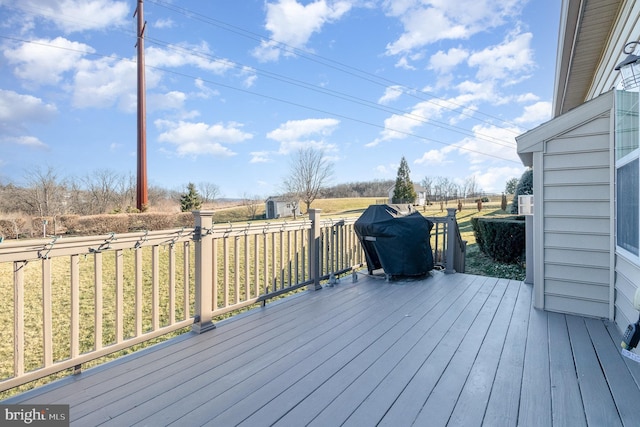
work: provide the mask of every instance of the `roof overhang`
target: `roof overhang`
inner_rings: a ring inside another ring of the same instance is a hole
[[[604,54],[606,46],[624,0],[563,0],[560,21],[554,90],[553,116],[556,117],[584,103],[587,99],[588,93]]]

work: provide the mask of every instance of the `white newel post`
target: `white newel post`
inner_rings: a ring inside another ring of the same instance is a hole
[[[213,293],[212,254],[213,238],[210,232],[213,226],[213,211],[192,211],[195,218],[195,228],[193,240],[195,244],[195,318],[192,330],[197,333],[201,333],[216,328],[212,321],[212,297]]]
[[[322,289],[320,282],[320,244],[321,230],[320,223],[321,209],[309,209],[309,217],[312,223],[309,236],[310,258],[310,276],[313,281],[313,283],[308,286],[307,289],[312,290],[317,290]]]
[[[456,272],[454,267],[455,265],[455,240],[457,236],[455,232],[456,216],[456,208],[447,208],[447,238],[446,259],[445,274],[451,274]]]

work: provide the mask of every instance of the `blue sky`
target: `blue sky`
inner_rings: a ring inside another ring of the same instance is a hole
[[[408,160],[413,181],[442,176],[461,184],[472,176],[485,192],[502,192],[508,179],[520,176],[524,170],[516,153],[515,137],[550,118],[560,5],[556,0],[249,0],[183,1],[145,0],[144,11],[146,22],[147,144],[149,184],[182,191],[188,182],[218,184],[224,197],[267,196],[281,192],[292,154],[300,147],[320,148],[336,167],[331,184],[378,179],[394,179],[402,156]],[[136,41],[135,0],[0,0],[0,182],[24,183],[30,170],[51,167],[68,178],[81,178],[99,170],[136,174]]]

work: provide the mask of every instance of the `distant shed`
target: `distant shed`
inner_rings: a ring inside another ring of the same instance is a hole
[[[300,203],[280,198],[270,198],[266,200],[265,212],[266,214],[266,219],[274,219],[286,217],[293,217],[295,211],[295,216],[301,215],[300,207]]]

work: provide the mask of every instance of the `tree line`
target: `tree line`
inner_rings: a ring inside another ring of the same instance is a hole
[[[64,214],[91,215],[109,213],[136,212],[136,177],[132,174],[120,174],[110,169],[102,169],[81,177],[64,177],[53,167],[42,168],[36,167],[26,173],[24,186],[0,183],[0,213],[22,213],[30,216],[53,217]],[[177,204],[182,192],[151,185],[148,190],[150,206],[168,206]],[[220,194],[220,189],[216,184],[208,182],[198,183],[198,191],[204,202],[213,203]]]

